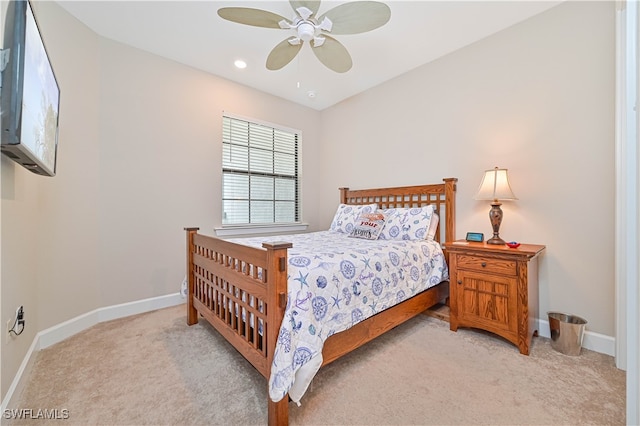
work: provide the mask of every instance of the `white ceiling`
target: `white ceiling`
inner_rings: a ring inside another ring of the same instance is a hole
[[[317,110],[321,110],[365,90],[553,7],[562,1],[507,0],[495,1],[409,1],[387,0],[392,17],[386,25],[368,33],[335,36],[349,51],[353,60],[353,69],[342,74],[331,71],[321,64],[306,43],[295,59],[281,70],[269,72],[264,65],[272,47],[293,34],[291,30],[261,28],[229,22],[219,17],[216,12],[221,7],[249,7],[267,10],[289,18],[295,15],[288,1],[82,1],[57,1],[65,9],[100,35],[292,101]],[[320,5],[319,15],[344,2],[324,0]],[[240,58],[249,63],[245,70],[237,70],[232,62]]]

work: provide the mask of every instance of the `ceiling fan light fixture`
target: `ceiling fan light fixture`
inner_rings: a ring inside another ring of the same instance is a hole
[[[326,37],[319,36],[315,36],[313,40],[313,46],[315,47],[319,47],[323,45],[326,39],[324,38]]]
[[[315,35],[315,27],[310,23],[305,21],[299,24],[297,30],[298,34],[298,38],[302,39],[301,40],[309,42],[311,40],[312,40]]]

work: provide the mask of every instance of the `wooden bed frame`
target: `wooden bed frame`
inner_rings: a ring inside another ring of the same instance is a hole
[[[275,348],[287,301],[287,249],[293,246],[289,242],[263,243],[263,249],[246,246],[197,233],[199,228],[184,228],[187,232],[187,275],[188,279],[187,324],[196,324],[200,314],[237,349],[268,381]],[[340,202],[346,204],[363,204],[378,203],[379,208],[434,206],[440,217],[440,223],[435,237],[437,241],[446,242],[455,240],[455,204],[456,178],[445,178],[441,184],[360,190],[340,189]],[[333,335],[326,340],[323,349],[323,366],[448,298],[449,292],[449,283],[445,281],[359,323],[347,330]],[[288,425],[288,397],[275,403],[268,397],[268,424],[273,425]],[[445,232],[442,239],[440,231],[443,227]]]

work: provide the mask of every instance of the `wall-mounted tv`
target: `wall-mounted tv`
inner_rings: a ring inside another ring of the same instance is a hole
[[[0,148],[2,153],[34,173],[45,176],[55,176],[57,160],[58,125],[60,90],[49,58],[30,2],[26,0],[13,0],[8,3],[6,16],[3,49],[0,55],[0,68],[2,75],[0,92],[1,138]]]

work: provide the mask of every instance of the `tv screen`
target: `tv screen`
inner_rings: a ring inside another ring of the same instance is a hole
[[[26,0],[9,1],[6,17],[3,53],[3,61],[1,96],[1,119],[2,129],[0,146],[2,153],[34,173],[46,176],[54,176],[56,172],[60,91],[30,2]]]

